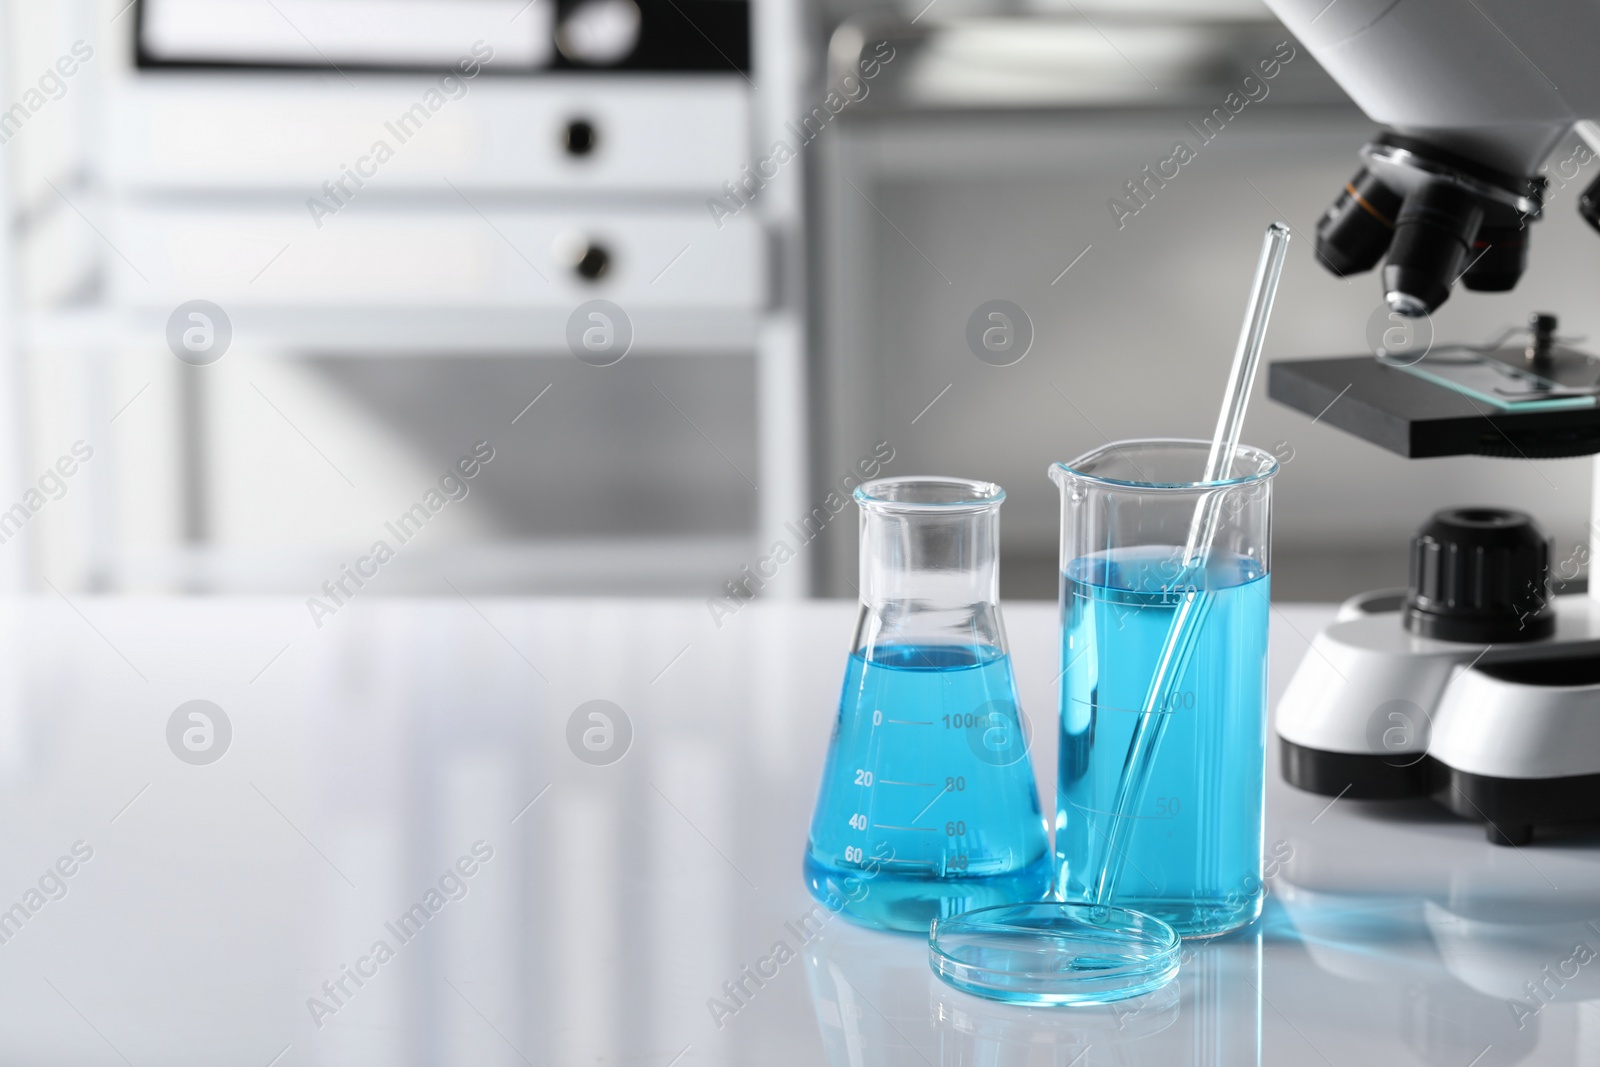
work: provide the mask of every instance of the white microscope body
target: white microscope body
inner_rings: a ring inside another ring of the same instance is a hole
[[[1582,594],[1567,561],[1506,556],[1494,539],[1528,517],[1487,508],[1455,510],[1451,529],[1424,528],[1413,543],[1412,588],[1357,596],[1314,641],[1276,711],[1285,776],[1293,785],[1327,795],[1378,798],[1434,796],[1459,814],[1486,823],[1491,842],[1524,844],[1537,826],[1600,820],[1600,584]],[[1573,128],[1600,153],[1600,131],[1589,121],[1600,116],[1600,2],[1577,0],[1532,4],[1517,0],[1269,0],[1268,5],[1365,112],[1389,129],[1361,151],[1364,166],[1318,225],[1318,252],[1337,274],[1361,273],[1386,257],[1382,285],[1391,310],[1415,317],[1433,311],[1459,280],[1466,289],[1512,289],[1526,261],[1529,226],[1543,212],[1540,164]],[[1413,446],[1459,396],[1429,397],[1414,377],[1385,366],[1369,391],[1371,404],[1342,427],[1408,456],[1479,454],[1565,456],[1600,453],[1600,405],[1555,416],[1498,412],[1490,423],[1505,440]],[[1273,396],[1305,411],[1319,386],[1287,362]],[[1580,213],[1600,231],[1599,181],[1580,202]],[[1597,466],[1591,554],[1600,557],[1600,470]],[[1400,401],[1379,394],[1414,391]]]

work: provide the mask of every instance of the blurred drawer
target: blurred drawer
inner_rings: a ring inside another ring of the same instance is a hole
[[[438,76],[353,75],[354,84],[316,74],[239,75],[183,72],[139,75],[114,97],[112,184],[126,190],[287,190],[304,197],[323,196],[323,185],[359,168],[363,195],[439,190],[447,179],[464,190],[641,191],[707,196],[718,192],[750,159],[748,85],[738,76],[592,78],[479,76],[444,93]]]
[[[728,219],[720,230],[703,210],[688,208],[653,211],[539,211],[475,198],[476,209],[458,199],[456,205],[406,211],[371,209],[355,202],[316,227],[303,207],[288,203],[253,210],[188,207],[174,203],[125,203],[118,209],[114,239],[127,264],[111,258],[115,301],[126,308],[167,310],[188,299],[205,298],[228,308],[256,307],[547,310],[568,311],[585,300],[604,297],[632,312],[659,309],[692,314],[718,310],[753,312],[767,305],[768,271],[763,229],[747,215]],[[606,269],[591,282],[573,265],[573,251],[603,251]]]

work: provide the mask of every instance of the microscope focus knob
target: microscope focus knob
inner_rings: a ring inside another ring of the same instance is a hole
[[[1555,616],[1548,587],[1549,541],[1532,516],[1516,510],[1466,506],[1438,511],[1412,537],[1410,557],[1410,584],[1402,614],[1405,629],[1418,636],[1461,642],[1505,643],[1541,639],[1555,632]]]

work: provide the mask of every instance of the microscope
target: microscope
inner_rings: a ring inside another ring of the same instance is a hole
[[[1494,844],[1526,845],[1539,827],[1600,821],[1600,587],[1591,597],[1578,573],[1589,554],[1553,561],[1548,538],[1530,515],[1491,506],[1465,506],[1437,512],[1411,539],[1409,588],[1357,595],[1314,641],[1276,710],[1281,764],[1290,785],[1330,797],[1385,799],[1433,797],[1459,815],[1484,824]],[[1475,291],[1510,291],[1526,267],[1530,228],[1543,212],[1546,184],[1537,171],[1555,147],[1574,130],[1600,154],[1600,70],[1591,47],[1600,37],[1600,4],[1570,0],[1537,5],[1492,0],[1266,0],[1275,13],[1383,132],[1360,150],[1361,166],[1317,224],[1317,259],[1339,277],[1380,268],[1383,299],[1396,323],[1421,323],[1460,286]],[[1526,326],[1483,346],[1377,347],[1374,354],[1275,363],[1267,385],[1271,398],[1406,457],[1474,455],[1530,460],[1600,453],[1600,360],[1562,344],[1554,315],[1533,315]],[[1579,198],[1579,214],[1600,231],[1599,179]],[[1600,484],[1597,480],[1589,551],[1600,551]]]

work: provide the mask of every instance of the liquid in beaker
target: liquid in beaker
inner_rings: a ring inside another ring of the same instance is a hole
[[[1253,472],[1227,490],[1218,536],[1202,568],[1184,569],[1182,531],[1202,487],[1183,485],[1182,471],[1200,470],[1204,443],[1123,442],[1074,461],[1060,478],[1073,512],[1064,526],[1061,602],[1063,633],[1056,838],[1057,894],[1061,900],[1091,902],[1110,848],[1122,848],[1122,867],[1110,902],[1160,918],[1185,937],[1214,935],[1250,922],[1260,913],[1266,717],[1266,661],[1270,582],[1267,543],[1271,476],[1277,468],[1269,455],[1241,447],[1239,462]],[[1193,591],[1205,598],[1190,652],[1159,713],[1166,719],[1138,806],[1118,819],[1116,796],[1148,690],[1180,604]]]

